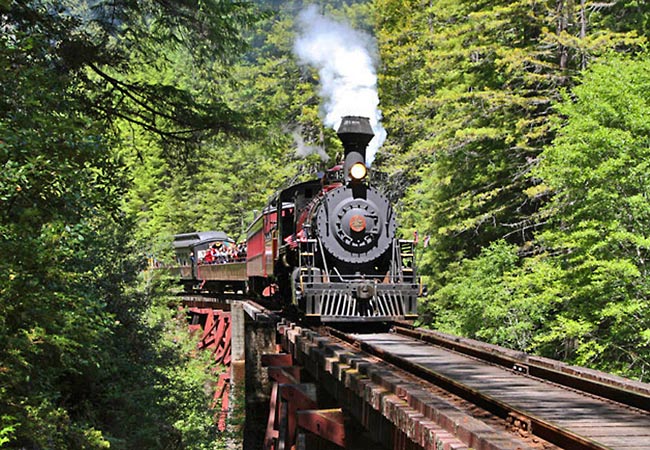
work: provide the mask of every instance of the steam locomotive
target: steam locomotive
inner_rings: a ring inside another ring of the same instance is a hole
[[[212,265],[200,264],[201,255],[217,247],[227,248],[235,244],[227,236],[217,233],[176,235],[175,242],[177,258],[181,264],[181,281],[189,291],[195,289],[221,292],[225,289],[240,290],[249,294],[279,298],[285,305],[297,308],[305,317],[318,319],[322,322],[390,321],[416,318],[417,301],[424,291],[417,275],[413,241],[397,239],[396,234],[396,218],[388,199],[369,183],[365,157],[366,147],[374,135],[368,119],[363,117],[345,116],[337,133],[344,146],[344,161],[319,178],[293,185],[278,192],[248,229],[246,241],[247,253],[245,260]]]

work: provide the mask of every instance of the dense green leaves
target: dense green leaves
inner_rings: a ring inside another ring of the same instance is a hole
[[[546,1],[542,2],[389,1],[380,1],[377,12],[382,59],[381,96],[390,136],[383,156],[395,168],[392,187],[401,204],[405,235],[415,229],[431,238],[420,258],[421,268],[435,294],[424,304],[423,323],[482,339],[567,358],[582,363],[643,377],[647,370],[640,361],[648,359],[644,310],[646,289],[642,279],[646,255],[644,225],[647,203],[644,188],[647,156],[636,148],[647,148],[641,116],[647,115],[647,85],[638,71],[628,76],[595,69],[580,88],[580,72],[612,51],[639,52],[648,34],[648,5],[639,2],[611,3]],[[620,328],[621,340],[604,336],[626,321],[640,325]],[[614,347],[630,356],[614,355]]]
[[[100,135],[101,127],[95,127],[83,112],[74,113],[75,103],[65,94],[71,82],[69,74],[56,70],[57,58],[50,54],[48,37],[61,35],[69,30],[69,22],[58,23],[45,16],[33,21],[24,10],[18,8],[2,18],[14,29],[1,37],[0,56],[8,69],[0,74],[3,92],[0,119],[0,161],[2,165],[0,231],[2,315],[2,369],[3,400],[1,408],[4,428],[11,429],[9,440],[21,446],[27,445],[65,447],[75,441],[78,445],[101,446],[105,441],[89,427],[72,419],[65,405],[68,394],[65,379],[93,370],[105,362],[96,350],[104,337],[111,332],[111,315],[94,296],[99,293],[89,285],[105,281],[107,266],[86,264],[86,244],[96,237],[98,227],[117,227],[99,211],[116,210],[111,195],[120,191],[119,175]]]
[[[298,65],[292,52],[296,32],[294,21],[303,4],[299,2],[259,2],[261,10],[270,10],[249,37],[252,46],[243,59],[231,67],[231,83],[223,83],[213,89],[226,99],[229,107],[246,115],[239,125],[249,132],[234,138],[231,134],[202,140],[201,150],[190,160],[181,161],[170,158],[166,148],[154,145],[124,127],[124,131],[133,138],[124,148],[124,153],[133,167],[134,186],[127,198],[126,210],[136,215],[139,225],[139,235],[157,243],[148,248],[160,257],[166,249],[172,234],[200,229],[217,229],[225,231],[235,238],[242,238],[255,210],[260,211],[272,195],[291,180],[307,176],[332,165],[332,159],[324,163],[316,153],[305,157],[297,154],[298,145],[324,148],[323,153],[333,159],[342,150],[332,129],[326,129],[320,118],[319,86],[316,72]],[[361,29],[369,14],[369,6],[353,2],[324,5],[323,10],[338,17],[345,15],[357,21]],[[190,74],[167,71],[153,73],[143,70],[139,77],[150,79],[158,77],[163,79],[174,78],[176,86],[196,86],[197,82]],[[182,55],[169,53],[167,57],[178,62],[184,59]],[[137,149],[137,158],[131,151]]]
[[[545,150],[540,164],[535,172],[556,194],[546,209],[553,225],[540,236],[540,242],[552,252],[562,269],[562,279],[566,286],[565,301],[554,326],[555,334],[545,337],[543,341],[564,341],[567,353],[579,363],[641,375],[647,373],[650,361],[650,347],[647,338],[650,323],[647,276],[650,241],[647,232],[650,223],[649,184],[647,179],[650,144],[650,129],[646,119],[650,111],[650,66],[646,59],[611,57],[596,65],[586,73],[583,84],[573,89],[572,100],[568,99],[558,109],[564,120],[554,143]],[[574,339],[572,345],[566,346],[566,338]]]
[[[380,34],[385,71],[382,76],[383,100],[390,102],[385,109],[392,143],[400,148],[393,160],[411,173],[411,181],[423,180],[413,186],[405,199],[408,205],[425,202],[429,207],[426,212],[415,210],[408,217],[408,227],[424,228],[432,237],[432,248],[439,250],[437,272],[442,273],[446,264],[460,257],[474,257],[487,243],[503,238],[522,244],[531,238],[536,224],[535,213],[542,198],[525,195],[537,180],[526,176],[544,145],[553,137],[549,127],[550,107],[559,97],[559,87],[569,83],[569,75],[582,64],[577,57],[563,54],[568,47],[551,41],[556,23],[566,20],[572,24],[579,13],[572,10],[550,14],[554,2],[492,2],[488,4],[472,2],[407,2],[414,14],[403,14],[397,6],[402,2],[383,2]],[[632,36],[603,30],[599,46],[591,48],[591,55],[613,46],[632,42]],[[413,173],[412,166],[418,167],[419,172]]]
[[[528,191],[530,196],[549,191],[555,194],[539,213],[548,222],[527,246],[514,246],[499,242],[484,248],[479,255],[448,266],[446,280],[426,304],[422,321],[435,324],[444,330],[567,360],[573,363],[642,378],[647,377],[650,360],[647,268],[649,215],[647,165],[650,136],[646,119],[649,106],[647,60],[610,56],[587,71],[583,80],[557,108],[557,136],[542,152],[540,161],[531,174],[542,182]],[[424,263],[430,261],[431,253],[425,253]],[[436,184],[437,178],[429,176],[428,181]]]
[[[213,92],[197,102],[196,86],[175,86],[155,76],[148,80],[132,78],[134,67],[167,66],[166,52],[202,34],[205,50],[222,51],[242,45],[238,18],[246,22],[247,5],[227,2],[142,2],[94,3],[92,10],[82,10],[82,3],[34,2],[0,2],[0,172],[0,412],[0,443],[9,448],[99,449],[104,448],[208,448],[217,445],[204,387],[210,374],[205,365],[190,365],[188,348],[167,348],[162,326],[178,323],[184,333],[184,320],[175,323],[169,315],[145,322],[160,295],[136,293],[134,287],[144,259],[135,249],[133,222],[121,209],[129,181],[125,155],[114,151],[120,141],[117,119],[149,131],[149,141],[166,142],[167,153],[185,154],[172,144],[199,140],[205,128],[210,132],[236,128],[230,122],[232,116]],[[211,45],[207,37],[216,38],[223,24],[224,39]],[[224,61],[233,55],[213,54],[209,62]],[[151,48],[158,50],[149,60],[141,57]],[[204,53],[196,52],[195,64],[186,64],[195,69]],[[132,50],[123,45],[137,35]],[[175,399],[176,409],[162,402]],[[167,299],[162,299],[162,311],[168,311]]]
[[[446,285],[435,292],[423,312],[421,320],[425,322],[434,321],[441,330],[460,335],[471,336],[487,342],[503,345],[523,351],[532,350],[535,341],[547,328],[546,321],[561,302],[563,293],[558,278],[560,272],[553,262],[538,258],[521,261],[516,246],[500,241],[492,244],[475,259],[468,259],[450,268],[454,274]]]

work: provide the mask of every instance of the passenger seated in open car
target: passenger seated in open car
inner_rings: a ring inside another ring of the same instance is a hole
[[[216,246],[214,247],[213,248],[213,253],[216,265],[217,264],[221,264],[225,262],[226,262],[224,246]]]
[[[247,253],[247,249],[246,244],[247,243],[243,242],[237,245],[237,260],[240,261],[245,261],[246,259]]]
[[[229,246],[227,250],[226,255],[227,262],[235,262],[237,258],[236,257],[236,249],[234,245],[233,246]]]
[[[211,251],[210,250],[206,251],[206,252],[202,262],[204,264],[213,264],[214,262],[214,257]]]

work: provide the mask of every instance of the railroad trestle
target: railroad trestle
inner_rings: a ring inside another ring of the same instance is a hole
[[[220,428],[226,428],[225,413],[232,413],[232,385],[245,386],[245,422],[242,443],[244,449],[363,449],[521,449],[648,449],[650,440],[650,386],[594,371],[575,367],[486,344],[426,330],[414,329],[407,324],[393,324],[390,332],[350,334],[333,328],[301,326],[251,301],[232,301],[231,312],[197,308],[191,309],[203,326],[199,347],[213,350],[215,357],[232,368],[225,374],[219,374],[214,403],[221,405]]]

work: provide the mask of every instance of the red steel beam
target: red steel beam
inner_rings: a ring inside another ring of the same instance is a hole
[[[205,316],[205,326],[203,327],[201,339],[197,345],[201,350],[211,349],[214,360],[217,364],[226,365],[226,371],[220,374],[215,387],[215,391],[213,397],[212,407],[217,408],[220,404],[220,411],[214,415],[219,431],[225,431],[229,405],[230,380],[231,342],[231,317],[230,312],[226,312],[209,308],[201,308],[193,307],[189,309],[191,313],[196,315]],[[190,332],[193,332],[201,328],[201,325],[189,325]]]
[[[278,391],[278,383],[273,383],[272,388],[271,397],[270,395],[269,413],[263,448],[265,450],[270,450],[275,448],[275,444],[279,436],[279,432],[276,429],[276,417],[279,404]]]
[[[301,410],[296,412],[297,426],[341,447],[345,448],[346,442],[344,418],[342,410],[338,409],[308,410]]]
[[[268,372],[269,378],[279,383],[286,384],[293,384],[300,383],[301,377],[301,368],[296,366],[292,366],[290,367],[269,367]]]
[[[291,354],[281,353],[276,354],[263,354],[261,357],[261,362],[263,367],[272,367],[270,366],[279,367],[289,367],[293,365],[293,360]]]
[[[318,408],[315,399],[312,398],[304,391],[305,385],[295,384],[282,384],[280,387],[280,397],[287,402],[288,413],[287,420],[287,448],[290,448],[295,442],[297,428],[296,427],[296,414],[298,410],[306,410]]]

